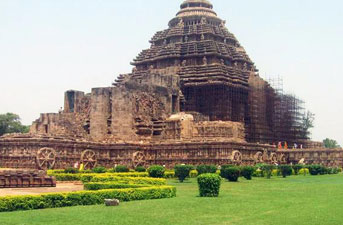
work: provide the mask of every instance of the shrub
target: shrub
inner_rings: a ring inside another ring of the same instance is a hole
[[[69,167],[70,168],[66,168],[64,171],[64,173],[70,174],[74,174],[79,173],[79,170],[75,168]],[[56,173],[56,171],[53,171],[53,173]],[[57,173],[59,173],[58,171]]]
[[[96,167],[92,169],[92,172],[95,173],[106,173],[107,171],[105,167],[99,166],[100,167]]]
[[[164,177],[165,169],[163,166],[155,165],[148,168],[148,173],[150,177],[158,178],[162,178]]]
[[[80,181],[81,179],[81,174],[70,174],[65,173],[61,174],[50,174],[50,176],[55,176],[56,180],[59,181]]]
[[[250,166],[245,166],[241,168],[241,175],[248,180],[251,180],[252,178],[253,173],[255,172],[255,168]]]
[[[288,176],[292,175],[292,167],[289,165],[281,165],[280,164],[279,169],[283,177],[286,178]]]
[[[217,169],[218,168],[214,165],[198,165],[196,168],[196,169],[198,173],[198,175],[204,174],[207,173],[216,173]]]
[[[255,177],[264,177],[263,171],[259,168],[256,168],[255,166],[255,171],[252,176]]]
[[[142,184],[132,184],[113,182],[104,182],[106,183],[100,182],[92,182],[88,183],[85,183],[84,185],[84,189],[87,190],[95,190],[112,189],[117,189],[134,188],[138,188],[151,186],[152,185]]]
[[[164,176],[164,178],[168,179],[173,178],[175,178],[175,172],[173,171],[165,171]]]
[[[86,181],[83,180],[84,183],[91,182],[110,182],[110,181],[122,183],[136,184],[140,184],[159,185],[166,185],[166,179],[159,178],[141,177],[125,177],[102,175],[104,176],[99,175],[101,176],[93,176],[89,181],[88,177]]]
[[[304,166],[300,164],[295,164],[297,165],[293,165],[292,168],[294,170],[294,174],[297,175],[299,174],[299,172]]]
[[[219,175],[211,173],[207,173],[209,174],[203,174],[198,176],[197,180],[199,188],[200,196],[203,197],[218,197],[220,189],[221,181],[221,179]]]
[[[274,170],[274,165],[267,164],[263,164],[261,167],[261,169],[266,177],[268,178],[266,179],[270,179],[272,174],[273,168]]]
[[[339,174],[340,171],[339,168],[331,168],[332,170],[332,174]]]
[[[146,172],[146,170],[143,166],[139,166],[135,168],[135,171],[138,172]]]
[[[219,175],[224,178],[226,178],[226,172],[225,172],[227,168],[231,167],[235,167],[235,165],[223,165],[220,167],[220,171]]]
[[[175,176],[178,178],[181,183],[188,177],[189,177],[190,172],[194,167],[190,165],[176,165],[174,168],[175,172]]]
[[[298,174],[300,175],[304,175],[305,176],[309,174],[309,169],[307,168],[303,168],[301,169],[300,169]]]
[[[129,172],[129,168],[126,168],[128,167],[121,165],[119,165],[115,167],[115,172],[118,173],[125,173]]]
[[[280,176],[281,174],[279,169],[273,169],[272,172],[272,176]]]
[[[227,171],[227,179],[231,182],[238,182],[238,181],[240,174],[240,169],[237,167],[230,167],[226,169]]]
[[[40,195],[26,196],[0,197],[0,212],[5,212],[23,210],[64,207],[82,205],[90,205],[103,204],[105,199],[118,199],[121,201],[125,201],[142,200],[153,199],[170,198],[176,196],[176,188],[169,186],[162,186],[158,187],[151,187],[122,189],[114,190],[114,189],[94,191],[85,191],[66,193],[44,194]]]
[[[195,178],[199,175],[198,174],[197,170],[191,170],[189,176],[191,178]]]
[[[323,166],[319,165],[311,165],[309,166],[308,167],[309,171],[311,175],[317,175],[321,174],[321,175],[325,174],[326,170]]]

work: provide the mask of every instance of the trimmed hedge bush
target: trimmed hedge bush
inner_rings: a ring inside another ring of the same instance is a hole
[[[198,173],[198,175],[204,174],[207,173],[216,173],[217,169],[218,168],[214,165],[198,165],[196,168],[196,169]]]
[[[241,174],[245,179],[250,180],[252,179],[252,175],[254,174],[255,170],[255,168],[251,166],[245,166],[241,168]]]
[[[157,178],[139,177],[128,177],[108,176],[104,175],[106,176],[98,175],[100,176],[96,176],[92,177],[92,179],[84,183],[91,182],[115,182],[133,184],[139,184],[158,185],[166,185],[166,179],[161,178]]]
[[[119,165],[115,167],[115,172],[118,173],[125,173],[129,172],[129,168],[126,168],[128,167],[121,165]],[[145,172],[144,170],[143,172]]]
[[[198,176],[197,180],[199,189],[200,197],[218,197],[219,195],[220,188],[221,182],[221,178],[219,175],[211,173],[207,173],[209,174],[203,174]]]
[[[293,165],[292,168],[294,171],[294,175],[298,175],[300,170],[304,167],[304,166],[300,164],[295,164],[297,165]]]
[[[226,173],[225,170],[230,167],[235,167],[235,165],[222,165],[220,168],[220,173],[219,174],[221,177],[226,178],[225,175],[226,177]]]
[[[198,170],[191,170],[189,176],[191,178],[195,178],[199,175],[197,171]]]
[[[113,177],[111,176],[122,177],[148,177],[148,173],[142,173],[134,172],[132,173],[110,173],[98,174],[94,173],[84,174],[74,174],[56,173],[58,174],[53,173],[49,173],[48,175],[53,176],[55,176],[57,181],[78,181],[89,182],[93,177],[100,176],[106,176]]]
[[[54,174],[49,174],[47,175],[56,177],[56,180],[59,181],[80,181],[81,179],[81,175],[83,174],[68,174],[64,173],[56,174],[52,173]]]
[[[157,178],[162,178],[164,177],[165,169],[163,166],[155,165],[148,168],[148,173],[150,177]]]
[[[282,176],[285,178],[288,176],[292,175],[292,167],[289,165],[280,165],[279,168],[280,171]]]
[[[323,166],[319,165],[311,165],[309,166],[308,167],[309,171],[311,175],[317,175],[321,174],[321,175],[325,174],[326,169]]]
[[[143,167],[143,166],[139,166],[135,168],[135,171],[138,172],[146,172],[146,168]]]
[[[66,193],[45,194],[41,195],[29,196],[22,196],[4,197],[0,198],[0,212],[5,212],[23,210],[28,210],[48,208],[66,207],[70,206],[85,205],[89,205],[104,204],[104,199],[118,199],[122,201],[145,200],[152,199],[171,198],[176,196],[176,188],[169,186],[161,186],[159,187],[147,187],[132,189],[133,188],[125,189],[113,190],[85,191]]]
[[[164,178],[170,179],[171,178],[175,178],[175,172],[173,171],[165,171],[164,176]]]
[[[239,178],[240,174],[240,169],[238,167],[234,166],[235,167],[226,167],[222,170],[221,174],[224,176],[221,176],[231,182],[237,182]]]
[[[114,182],[104,182],[106,183],[100,182],[91,182],[89,183],[85,183],[84,185],[84,189],[87,190],[95,190],[112,189],[118,189],[133,188],[137,188],[148,187],[152,185],[142,184],[130,184]]]
[[[274,165],[264,164],[262,166],[261,164],[261,169],[263,172],[263,174],[268,178],[266,179],[270,179],[272,175],[272,172],[275,167]]]
[[[300,169],[298,174],[300,175],[304,175],[305,176],[309,174],[310,174],[309,169],[307,168],[304,168]]]
[[[96,167],[92,169],[92,172],[95,173],[106,173],[107,171],[108,170],[104,167],[100,166],[98,167]]]
[[[191,165],[176,165],[174,168],[175,172],[175,176],[178,178],[181,183],[188,177],[189,177],[190,172],[194,167]]]
[[[75,168],[69,167],[70,168],[66,168],[64,171],[64,173],[73,174],[79,173],[79,170]]]

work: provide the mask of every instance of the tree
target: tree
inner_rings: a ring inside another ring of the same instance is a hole
[[[18,115],[11,113],[7,113],[5,114],[0,114],[0,136],[10,133],[28,133],[29,131],[29,126],[22,125],[20,117]]]
[[[310,135],[311,135],[310,129],[314,127],[315,116],[316,115],[309,111],[308,111],[303,115],[302,124],[302,138],[306,139],[310,139]]]
[[[340,148],[340,146],[339,146],[337,141],[332,139],[327,138],[324,140],[323,141],[325,148],[333,149],[338,148]]]

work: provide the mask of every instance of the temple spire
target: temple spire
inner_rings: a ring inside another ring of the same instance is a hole
[[[213,10],[213,6],[209,1],[205,0],[187,0],[183,2],[180,7],[182,9],[177,13],[177,17],[196,16],[204,16],[217,17],[217,15]]]

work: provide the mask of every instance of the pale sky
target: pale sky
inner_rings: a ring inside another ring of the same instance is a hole
[[[43,112],[56,112],[63,104],[64,91],[72,89],[90,92],[93,87],[110,86],[118,74],[130,72],[132,68],[129,64],[141,50],[150,47],[148,42],[155,32],[165,29],[178,10],[182,0],[128,0],[124,1],[114,0],[0,0],[0,113],[13,112],[20,115],[24,124],[30,124]],[[306,107],[316,115],[315,127],[312,139],[320,141],[327,137],[332,138],[343,144],[343,64],[343,0],[239,0],[212,0],[215,10],[221,18],[227,21],[227,27],[234,33],[258,68],[262,77],[283,77],[285,90],[295,94],[306,102]]]

